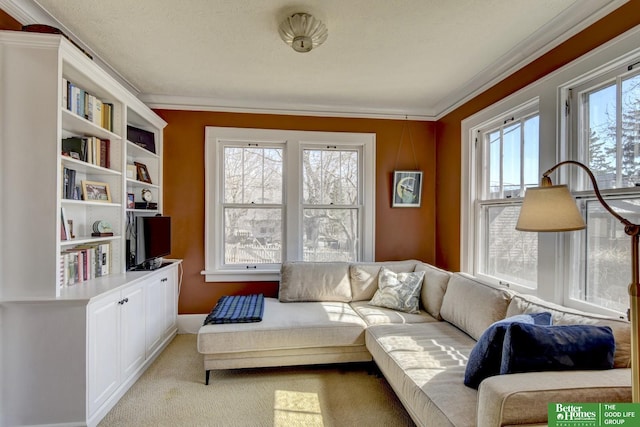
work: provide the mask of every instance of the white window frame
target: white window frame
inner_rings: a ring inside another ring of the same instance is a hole
[[[218,164],[221,149],[225,143],[257,143],[280,146],[284,149],[283,206],[283,262],[302,260],[302,183],[301,174],[302,150],[306,148],[334,146],[338,149],[357,149],[360,153],[361,180],[360,185],[361,198],[360,211],[361,230],[360,249],[361,261],[373,261],[375,245],[375,163],[376,135],[371,133],[327,132],[281,130],[221,127],[206,126],[205,131],[205,267],[201,273],[207,282],[262,281],[276,281],[280,279],[280,264],[258,265],[248,271],[245,265],[231,266],[223,264],[223,241],[220,237],[223,225],[222,194],[223,170]]]
[[[532,292],[530,284],[522,284],[500,279],[482,273],[482,260],[486,258],[484,241],[487,237],[487,220],[483,215],[484,207],[489,206],[521,205],[523,198],[517,197],[498,199],[489,199],[485,191],[487,187],[489,154],[489,149],[478,134],[486,134],[486,129],[493,129],[515,117],[517,120],[539,114],[539,98],[533,98],[520,105],[499,107],[485,115],[472,126],[468,127],[468,140],[471,145],[470,149],[466,151],[468,170],[472,171],[467,182],[469,195],[468,208],[463,208],[463,212],[470,211],[473,215],[463,215],[463,221],[467,221],[465,229],[472,238],[473,245],[469,245],[470,252],[467,259],[467,271],[485,282],[510,288],[524,292]],[[463,197],[463,205],[466,199]]]
[[[477,217],[473,209],[477,176],[473,146],[474,137],[472,129],[535,98],[539,98],[540,124],[540,169],[541,173],[563,160],[579,158],[570,143],[570,124],[566,115],[569,94],[568,89],[586,81],[586,77],[606,72],[618,64],[640,55],[640,27],[635,27],[568,64],[488,107],[463,120],[461,124],[461,167],[460,270],[475,275],[476,232],[475,227]],[[538,246],[538,287],[534,292],[526,289],[522,291],[565,306],[611,315],[619,314],[604,308],[569,299],[567,284],[571,268],[568,249],[570,240],[577,237],[569,233],[539,233]],[[573,186],[572,177],[578,175],[576,168],[565,167],[558,170],[551,175],[554,182]]]
[[[563,138],[564,151],[568,152],[570,156],[588,166],[588,150],[583,139],[582,131],[585,126],[585,105],[581,99],[583,95],[614,81],[617,86],[623,76],[633,73],[633,70],[622,71],[630,64],[635,64],[635,73],[640,65],[640,49],[635,49],[610,61],[595,69],[584,73],[561,86],[559,92],[566,108],[565,114],[560,119],[564,133]],[[622,316],[623,313],[583,300],[572,297],[572,286],[582,288],[587,285],[584,281],[586,265],[586,229],[572,234],[565,239],[563,250],[564,257],[570,261],[571,267],[566,269],[564,278],[567,285],[563,287],[563,298],[566,305],[584,310],[598,311],[611,316]],[[562,181],[569,184],[569,188],[582,191],[572,191],[584,216],[586,216],[586,203],[596,201],[595,193],[591,190],[584,190],[591,183],[585,172],[578,168],[565,168]],[[638,189],[631,187],[612,189],[601,189],[602,196],[607,200],[626,198],[634,198],[638,196]],[[617,88],[618,105],[620,102],[620,93]],[[629,282],[631,279],[631,272],[629,268]]]

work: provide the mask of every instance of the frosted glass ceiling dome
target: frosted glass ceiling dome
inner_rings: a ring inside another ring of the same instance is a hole
[[[328,38],[328,31],[326,27],[322,22],[311,15],[306,13],[295,13],[281,22],[279,26],[279,33],[281,38],[297,52],[307,52],[321,45]]]

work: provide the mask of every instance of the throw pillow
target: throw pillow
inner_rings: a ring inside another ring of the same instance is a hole
[[[500,374],[539,371],[579,370],[596,370],[611,369],[613,365],[615,346],[615,342],[612,330],[609,326],[577,325],[563,325],[542,327],[535,325],[514,323],[510,325],[505,335]]]
[[[419,296],[425,272],[396,273],[382,266],[379,274],[378,289],[369,303],[371,305],[392,309],[409,313],[419,313]]]
[[[482,381],[488,377],[500,374],[504,338],[509,325],[516,322],[540,325],[551,325],[551,313],[547,312],[515,315],[493,323],[480,337],[471,352],[465,369],[464,384],[469,387],[477,389]]]

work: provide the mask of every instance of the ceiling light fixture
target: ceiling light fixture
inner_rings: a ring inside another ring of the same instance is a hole
[[[297,52],[307,52],[321,45],[328,38],[328,31],[325,25],[319,20],[307,13],[295,13],[281,22],[279,26],[279,33],[282,40],[293,48]]]

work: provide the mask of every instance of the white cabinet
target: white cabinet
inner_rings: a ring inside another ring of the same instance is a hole
[[[119,364],[120,356],[120,333],[119,329],[120,313],[119,303],[121,294],[117,293],[90,305],[88,309],[88,337],[89,407],[89,414],[92,415],[116,390],[120,382]]]
[[[145,307],[144,302],[145,282],[141,282],[109,295],[91,303],[88,308],[88,371],[90,375],[89,379],[88,406],[90,417],[110,398],[123,381],[135,373],[145,361],[145,349],[144,344],[145,326],[144,321]]]
[[[30,299],[0,302],[3,351],[0,362],[3,375],[3,390],[12,392],[3,395],[0,425],[97,425],[177,334],[176,319],[177,294],[169,289],[177,289],[174,282],[181,262],[176,260],[154,272],[140,271],[108,276],[94,286],[76,287],[75,293],[47,301]],[[159,310],[154,312],[156,328],[147,321],[147,298],[154,295],[162,302]],[[148,333],[156,338],[151,352],[147,352]]]
[[[146,308],[147,312],[146,321],[146,349],[147,355],[151,355],[156,351],[167,331],[175,327],[177,307],[177,268],[156,273],[152,278],[148,279],[147,293],[146,298]]]

